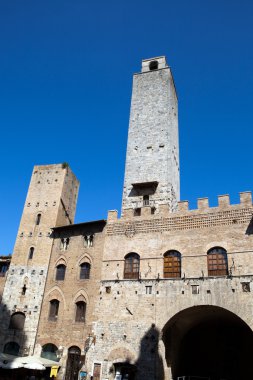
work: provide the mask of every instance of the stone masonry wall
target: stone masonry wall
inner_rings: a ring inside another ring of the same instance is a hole
[[[40,356],[43,345],[50,343],[63,349],[63,355],[60,362],[61,370],[59,374],[59,379],[64,376],[69,348],[73,346],[79,347],[83,356],[84,354],[85,343],[92,331],[92,323],[95,318],[94,312],[95,304],[99,291],[103,250],[104,244],[104,231],[105,221],[85,223],[59,228],[54,230],[54,241],[45,291],[40,320],[36,346],[36,353]],[[75,321],[76,301],[83,301],[87,304],[85,321],[79,322]],[[60,303],[57,321],[49,321],[49,305],[51,299],[57,299]],[[89,279],[80,279],[80,265],[83,263],[89,263],[91,267]],[[63,281],[56,280],[56,266],[63,263],[66,267],[65,277]],[[93,235],[93,242],[91,247],[88,247],[84,237],[87,235]],[[69,238],[69,244],[66,250],[62,249],[61,238]]]
[[[179,172],[177,99],[172,75],[169,66],[159,70],[149,71],[134,75],[129,128],[123,196],[123,209],[139,207],[138,203],[142,202],[142,197],[137,194],[133,194],[133,183],[142,183],[156,181],[159,183],[155,193],[149,197],[156,204],[168,204],[171,206],[175,200],[179,200]]]
[[[177,213],[169,214],[168,210],[160,209],[161,214],[136,217],[129,213],[124,217],[118,220],[116,212],[109,212],[104,249],[103,263],[99,301],[96,306],[96,322],[93,326],[93,333],[96,339],[87,355],[87,369],[92,372],[94,363],[102,363],[102,368],[105,368],[102,378],[112,378],[112,364],[127,361],[138,366],[137,380],[144,377],[155,378],[158,368],[165,373],[165,378],[170,380],[171,374],[165,359],[165,348],[162,339],[162,331],[167,322],[179,312],[193,306],[208,305],[218,306],[235,313],[253,330],[253,294],[253,227],[252,223],[253,207],[250,193],[241,193],[241,203],[237,205],[229,205],[228,195],[219,197],[219,207],[209,209],[207,200],[199,200],[199,210],[188,210],[187,202],[182,202]],[[207,263],[207,252],[210,248],[219,246],[227,250],[229,276],[213,277],[208,276]],[[163,278],[163,256],[169,250],[178,250],[182,256],[182,271],[180,280]],[[140,280],[124,280],[124,265],[125,257],[130,251],[140,254]],[[245,293],[244,283],[249,284],[250,291]],[[157,352],[153,347],[157,344]],[[148,363],[144,360],[148,357]]]
[[[0,328],[4,331],[0,338],[0,347],[1,351],[7,342],[14,341],[20,345],[20,354],[32,354],[33,352],[39,317],[44,290],[48,267],[53,241],[51,237],[51,228],[56,225],[70,223],[69,218],[66,214],[65,209],[63,213],[62,198],[64,193],[65,195],[67,208],[72,218],[74,217],[76,200],[79,184],[75,177],[69,168],[61,164],[53,165],[35,166],[33,172],[20,224],[10,267],[8,273],[4,290],[1,308],[5,310],[1,311]],[[16,312],[21,312],[26,315],[24,328],[22,332],[12,331],[8,329],[11,314]],[[41,216],[39,224],[35,223],[39,213]],[[32,257],[30,255],[30,249],[34,249]],[[25,294],[22,295],[24,285],[26,287]]]

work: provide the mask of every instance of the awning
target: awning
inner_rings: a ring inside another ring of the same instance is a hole
[[[54,361],[44,358],[38,356],[30,355],[32,356],[19,357],[3,353],[0,353],[0,367],[5,368],[15,368],[10,366],[14,365],[13,366],[19,365],[19,367],[14,367],[16,368],[23,367],[26,365],[32,364],[36,364],[41,365],[45,367],[60,366],[59,362]]]

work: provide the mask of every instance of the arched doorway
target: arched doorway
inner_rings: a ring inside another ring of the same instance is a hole
[[[163,330],[163,341],[165,345],[167,366],[171,368],[173,380],[185,376],[199,377],[204,379],[217,380],[232,380],[253,378],[253,368],[251,364],[251,359],[253,355],[253,332],[245,322],[236,315],[229,311],[220,307],[206,305],[192,307],[181,311],[168,321]]]
[[[76,346],[73,346],[68,349],[68,353],[67,364],[66,369],[65,380],[78,380],[78,375],[81,365],[81,352],[80,348]]]

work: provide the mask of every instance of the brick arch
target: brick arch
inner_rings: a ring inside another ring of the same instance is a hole
[[[210,242],[205,246],[205,251],[202,253],[206,253],[212,248],[216,247],[220,247],[224,248],[227,252],[228,250],[228,246],[226,241],[215,241],[217,240]]]
[[[92,260],[90,256],[86,253],[84,254],[80,257],[78,261],[77,266],[80,266],[81,264],[86,262],[90,264],[90,265],[92,264]]]
[[[66,308],[66,302],[64,294],[61,289],[57,286],[55,286],[52,288],[46,293],[44,298],[47,302],[53,299],[56,299],[60,301],[61,302],[62,300],[64,307],[64,311]],[[60,294],[60,298],[59,296]]]
[[[77,293],[74,295],[73,299],[73,303],[76,303],[78,301],[84,300],[88,306],[89,302],[89,298],[87,292],[86,293],[85,289],[79,289]]]
[[[6,337],[3,342],[2,350],[3,350],[5,345],[10,342],[14,342],[20,345],[21,348],[21,342],[20,342],[18,337],[14,336],[11,337]]]
[[[82,348],[79,340],[78,344],[77,341],[70,341],[66,346],[67,350],[70,350],[68,349],[74,346],[79,348],[81,352],[82,355]]]
[[[55,262],[54,266],[55,264],[55,268],[56,267],[61,264],[65,265],[67,268],[67,261],[65,256],[61,255]]]
[[[111,350],[108,356],[108,361],[113,362],[113,363],[129,361],[130,364],[134,364],[137,358],[130,347],[126,347],[121,345],[117,345]]]
[[[44,213],[44,211],[40,210],[38,210],[35,215],[35,222],[37,218],[38,213],[39,214],[41,214],[41,219]]]
[[[60,344],[59,343],[56,339],[52,338],[39,338],[37,342],[37,344],[41,345],[40,346],[40,350],[42,350],[42,347],[46,344],[52,343],[53,344],[58,347],[59,347]]]

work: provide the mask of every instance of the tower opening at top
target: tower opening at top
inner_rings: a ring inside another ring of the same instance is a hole
[[[149,65],[149,67],[150,71],[155,70],[159,69],[158,68],[158,61],[154,60],[155,61],[151,61]]]

